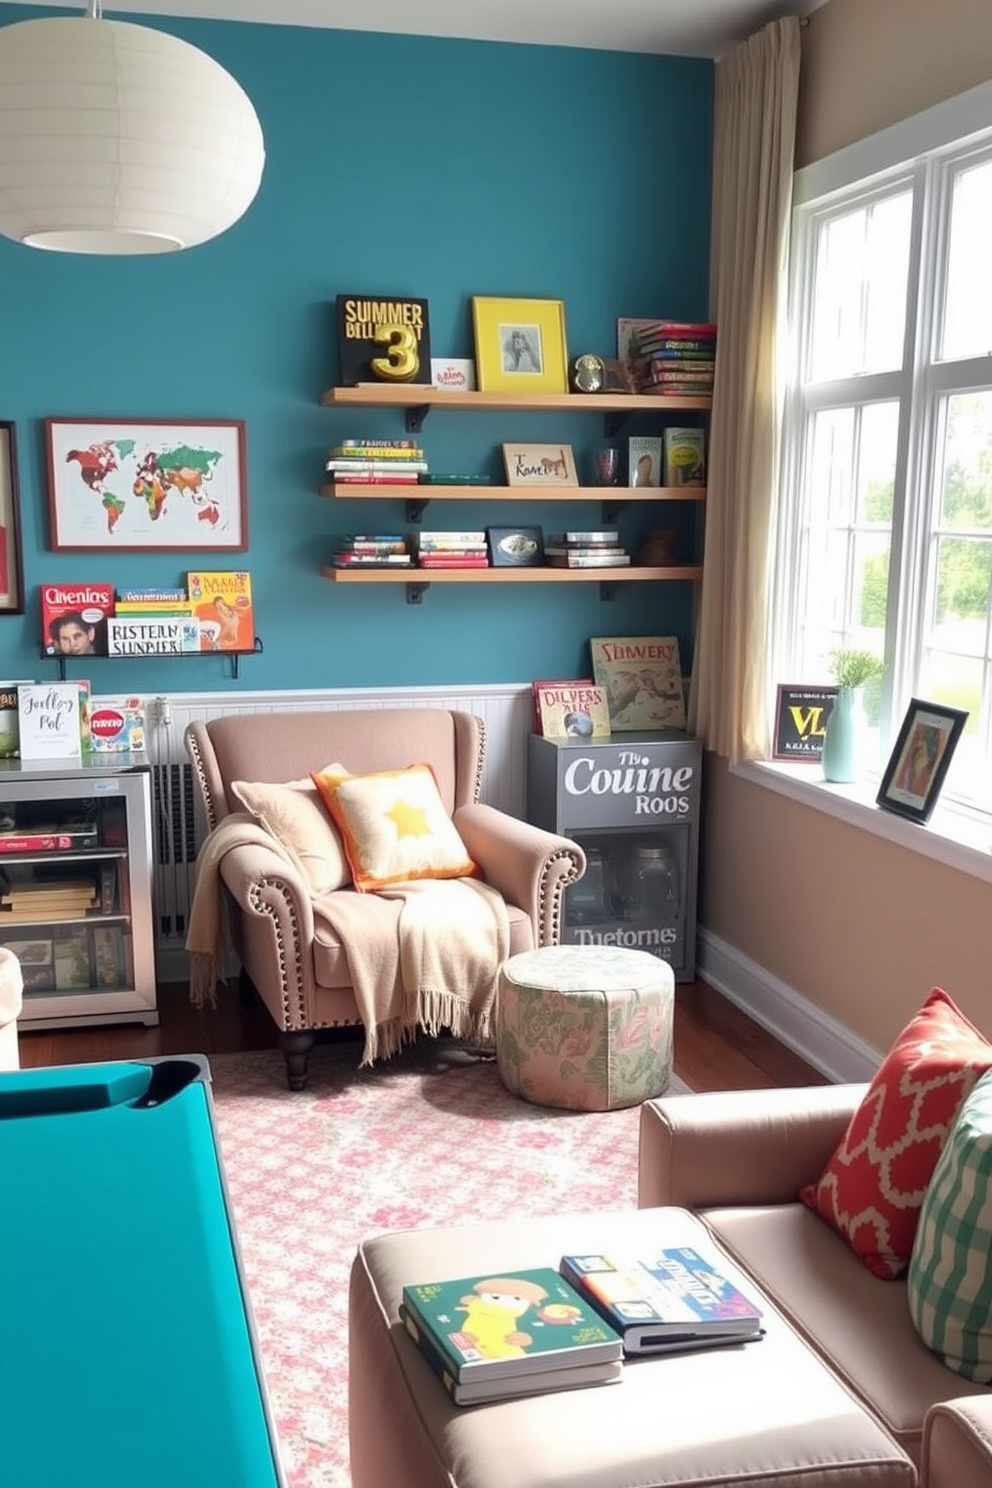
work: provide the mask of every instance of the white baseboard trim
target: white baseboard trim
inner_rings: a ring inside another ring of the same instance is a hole
[[[881,1062],[882,1055],[778,978],[709,931],[699,927],[697,974],[766,1030],[834,1083],[870,1081]]]

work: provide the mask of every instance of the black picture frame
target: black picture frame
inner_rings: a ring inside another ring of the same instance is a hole
[[[491,567],[541,567],[544,563],[543,529],[539,527],[488,527],[487,532]]]
[[[967,711],[913,697],[910,702],[884,772],[876,800],[878,806],[918,823],[925,823],[931,815],[968,715]],[[926,751],[925,757],[920,757],[919,750]]]
[[[21,615],[25,613],[25,600],[23,578],[23,554],[20,527],[20,502],[15,427],[12,421],[0,421],[0,614]]]
[[[780,684],[777,688],[775,720],[772,753],[773,759],[803,763],[815,763],[821,761],[826,723],[838,691],[836,686],[819,687],[794,684]]]

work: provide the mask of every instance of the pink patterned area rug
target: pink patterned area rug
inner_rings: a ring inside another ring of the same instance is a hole
[[[500,1083],[495,1064],[452,1040],[422,1040],[383,1065],[360,1072],[358,1043],[319,1045],[312,1054],[308,1089],[297,1094],[287,1091],[281,1052],[269,1051],[211,1056],[212,1089],[224,1163],[288,1488],[350,1488],[347,1430],[347,1305],[349,1269],[359,1241],[378,1232],[484,1220],[505,1214],[530,1215],[636,1206],[637,1109],[581,1115],[530,1105],[511,1096]]]

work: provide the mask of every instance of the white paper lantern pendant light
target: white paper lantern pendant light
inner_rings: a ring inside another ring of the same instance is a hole
[[[265,158],[262,130],[250,100],[237,82],[214,60],[185,41],[144,26],[103,19],[101,0],[90,0],[86,15],[28,20],[0,28],[0,234],[33,247],[65,252],[110,255],[150,254],[177,251],[213,239],[240,219],[258,192]]]

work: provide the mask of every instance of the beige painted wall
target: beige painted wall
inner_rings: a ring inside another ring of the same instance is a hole
[[[831,0],[812,14],[803,34],[796,161],[800,167],[992,78],[992,5],[989,0]]]
[[[722,759],[707,756],[699,923],[876,1047],[884,1048],[934,985],[943,985],[969,1016],[992,1034],[992,887],[731,775]],[[828,0],[804,29],[797,164],[808,163],[992,77],[992,0]]]

